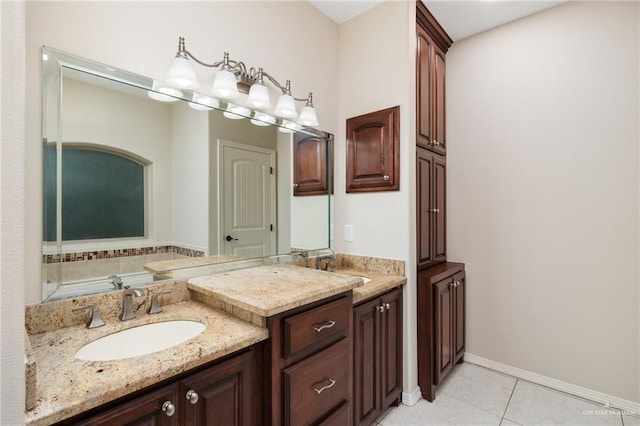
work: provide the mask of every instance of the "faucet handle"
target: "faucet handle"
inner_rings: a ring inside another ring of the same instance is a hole
[[[152,295],[151,301],[151,305],[149,310],[149,314],[153,314],[162,312],[161,304],[160,303],[158,299],[160,295],[169,294],[172,292],[170,290],[166,290],[168,291],[157,292]]]
[[[73,309],[72,311],[76,311],[92,309],[92,313],[90,318],[86,325],[88,329],[97,328],[105,325],[105,322],[101,319],[100,315],[99,308],[96,303],[92,305],[90,305]]]

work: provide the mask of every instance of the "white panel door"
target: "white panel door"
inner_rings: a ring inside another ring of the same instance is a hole
[[[276,254],[276,225],[275,151],[267,149],[220,140],[220,156],[221,170],[219,187],[223,189],[220,198],[220,231],[222,254],[233,254],[249,258],[267,256]]]

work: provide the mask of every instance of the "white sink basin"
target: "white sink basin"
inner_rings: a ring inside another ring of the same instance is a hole
[[[103,337],[85,345],[75,353],[75,358],[82,360],[95,361],[111,361],[149,354],[177,345],[197,336],[205,330],[206,326],[198,321],[181,321],[175,320],[148,324],[120,331]]]

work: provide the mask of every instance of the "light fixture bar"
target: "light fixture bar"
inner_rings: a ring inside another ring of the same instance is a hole
[[[274,86],[282,92],[278,99],[273,113],[282,118],[290,119],[298,116],[294,101],[306,102],[300,113],[300,124],[307,126],[318,126],[315,109],[312,102],[312,92],[305,98],[294,97],[291,93],[291,83],[288,79],[284,85],[280,84],[276,78],[261,68],[247,68],[243,61],[230,60],[228,52],[224,53],[223,60],[211,63],[202,62],[186,49],[184,37],[179,37],[178,50],[170,68],[166,82],[176,87],[187,89],[197,89],[199,86],[190,60],[209,68],[218,68],[211,93],[216,97],[224,100],[233,99],[241,92],[249,94],[247,102],[251,107],[260,110],[271,108],[268,91],[264,83],[264,76]]]

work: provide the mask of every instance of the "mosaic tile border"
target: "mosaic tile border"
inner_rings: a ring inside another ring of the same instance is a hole
[[[49,254],[43,255],[43,263],[49,264],[82,261],[104,259],[127,257],[163,253],[173,253],[190,257],[202,257],[205,255],[204,251],[182,247],[168,245],[170,246],[158,246],[134,248],[102,250],[59,254]]]

